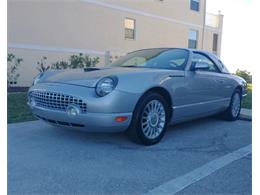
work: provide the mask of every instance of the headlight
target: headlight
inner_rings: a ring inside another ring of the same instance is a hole
[[[33,82],[33,85],[37,84],[40,80],[42,77],[44,73],[39,73],[41,74],[38,74],[35,78]]]
[[[110,93],[114,90],[116,86],[118,81],[116,77],[106,77],[102,79],[97,83],[96,88],[96,94],[101,97],[102,97]]]

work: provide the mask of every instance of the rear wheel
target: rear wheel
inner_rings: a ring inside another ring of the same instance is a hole
[[[130,137],[136,142],[146,145],[150,145],[158,143],[162,138],[165,132],[169,116],[169,111],[167,103],[164,98],[160,95],[156,93],[149,93],[140,99],[135,109],[130,127],[128,131]]]
[[[230,104],[227,110],[226,110],[224,114],[224,118],[227,120],[233,121],[238,119],[240,114],[241,109],[241,105],[242,99],[240,90],[235,90],[231,98]]]

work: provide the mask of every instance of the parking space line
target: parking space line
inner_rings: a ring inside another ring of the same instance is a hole
[[[208,176],[216,171],[233,162],[234,161],[238,160],[252,153],[252,148],[251,144],[246,146],[228,154],[214,160],[182,176],[178,177],[163,184],[153,189],[146,194],[174,194],[180,191],[194,183]]]

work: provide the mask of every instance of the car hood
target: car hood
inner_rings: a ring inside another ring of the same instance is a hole
[[[134,77],[136,74],[145,73],[156,73],[168,71],[172,74],[180,75],[180,71],[176,71],[170,70],[172,71],[161,69],[144,68],[128,67],[102,67],[100,68],[96,68],[76,69],[52,71],[50,71],[46,72],[41,81],[41,83],[62,83],[66,84],[79,85],[89,87],[95,87],[97,82],[102,78],[104,77],[111,76],[116,76],[131,75],[131,73]]]

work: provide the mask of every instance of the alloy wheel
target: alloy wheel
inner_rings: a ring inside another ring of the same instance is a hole
[[[151,100],[151,101],[147,103],[142,113],[141,120],[141,127],[144,134],[148,139],[154,139],[158,137],[162,132],[166,123],[166,116],[165,109],[162,103],[158,100]]]

